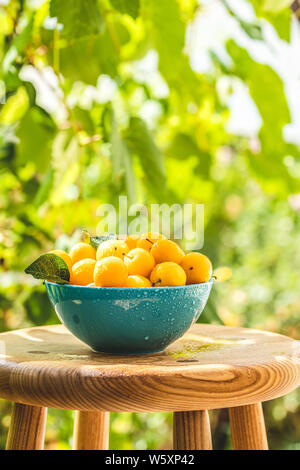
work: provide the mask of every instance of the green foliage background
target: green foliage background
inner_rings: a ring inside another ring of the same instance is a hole
[[[0,99],[0,195],[0,331],[36,325],[56,323],[57,319],[48,301],[43,286],[23,274],[23,269],[43,252],[54,247],[67,248],[78,238],[74,227],[85,227],[93,233],[98,222],[97,207],[103,202],[116,203],[119,195],[127,193],[130,202],[205,203],[205,252],[217,266],[227,265],[233,268],[233,279],[216,287],[201,320],[271,330],[300,339],[299,316],[300,223],[294,196],[299,190],[300,154],[298,147],[285,141],[282,128],[292,120],[282,80],[271,67],[255,61],[248,51],[231,39],[224,44],[231,60],[226,65],[214,50],[209,51],[213,66],[210,72],[198,74],[191,68],[186,46],[186,31],[195,16],[205,12],[205,5],[194,0],[1,0],[0,5],[0,80],[5,86],[6,94]],[[146,449],[171,448],[171,414],[140,414],[112,413],[111,449]],[[300,448],[300,392],[294,393],[264,405],[271,449]],[[231,113],[217,88],[224,76],[231,83],[239,81],[245,84],[262,118],[262,124],[256,139],[230,134],[226,126]],[[256,16],[252,23],[242,20],[226,1],[215,1],[215,9],[225,6],[228,14],[252,41],[265,41],[263,25],[269,22],[283,41],[290,41],[291,13],[285,0],[251,0]],[[70,449],[73,421],[72,411],[49,410],[46,449]],[[215,448],[231,448],[226,410],[211,414]],[[0,400],[0,448],[4,448],[9,422],[10,404]],[[143,60],[150,55],[157,63],[157,70],[142,73]],[[48,89],[48,104],[41,99],[40,87]],[[147,119],[148,108],[155,109],[154,119]],[[28,70],[35,79],[28,81]]]

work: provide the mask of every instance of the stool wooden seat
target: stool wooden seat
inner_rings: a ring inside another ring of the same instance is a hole
[[[163,352],[150,355],[122,356],[96,353],[76,338],[62,325],[39,327],[0,334],[0,397],[15,402],[7,444],[7,449],[43,449],[47,407],[76,410],[74,448],[79,449],[106,449],[108,445],[109,411],[135,412],[174,411],[174,448],[188,450],[212,448],[208,414],[207,409],[229,408],[233,445],[235,449],[267,449],[267,441],[261,403],[286,394],[300,385],[300,343],[284,336],[258,330],[197,324]]]

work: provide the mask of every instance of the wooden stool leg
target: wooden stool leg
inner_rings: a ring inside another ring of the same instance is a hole
[[[256,403],[256,404],[230,408],[229,411],[233,448],[236,450],[268,450],[268,445],[264,419],[262,407],[262,403]]]
[[[174,412],[173,419],[173,446],[175,450],[212,450],[212,445],[211,434],[209,416],[207,410],[201,411]]]
[[[76,450],[107,450],[109,442],[109,412],[87,411],[76,411],[75,417],[74,434],[74,443],[73,448]]]
[[[47,415],[47,408],[15,403],[13,407],[11,422],[8,435],[6,447],[7,450],[39,450],[43,449]]]

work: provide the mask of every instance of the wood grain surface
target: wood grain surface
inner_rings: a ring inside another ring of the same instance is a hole
[[[75,415],[74,434],[74,441],[73,446],[74,450],[107,450],[109,443],[109,412],[89,411],[76,411]]]
[[[189,411],[240,406],[260,402],[284,395],[300,385],[300,343],[284,336],[257,330],[197,324],[163,352],[151,355],[121,356],[96,353],[68,332],[63,325],[40,327],[0,334],[0,397],[16,402],[40,406],[81,410],[116,411]]]
[[[46,408],[31,406],[15,403],[13,407],[10,426],[6,446],[6,450],[42,450],[44,446],[44,439],[46,426],[47,410]]]
[[[176,450],[211,450],[212,448],[211,432],[208,411],[204,410],[199,411],[195,411],[175,412],[173,418],[173,448]]]
[[[268,450],[268,445],[264,419],[262,407],[261,403],[256,403],[256,404],[233,408],[229,409],[230,422],[233,448],[236,450]]]

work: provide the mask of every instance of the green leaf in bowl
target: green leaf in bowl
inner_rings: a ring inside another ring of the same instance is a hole
[[[55,254],[51,253],[47,253],[42,255],[38,258],[30,265],[25,269],[25,274],[31,274],[34,278],[39,279],[47,280],[62,284],[68,283],[70,279],[70,273],[67,265],[64,260]]]
[[[86,243],[88,243],[96,250],[102,242],[106,241],[107,240],[114,239],[118,238],[116,234],[111,234],[100,236],[92,236],[86,231],[82,231],[81,240],[82,241]]]

